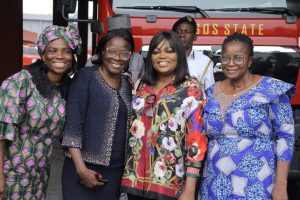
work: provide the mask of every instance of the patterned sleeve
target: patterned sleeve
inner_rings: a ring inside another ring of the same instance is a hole
[[[88,68],[84,68],[79,71],[76,75],[69,88],[68,92],[68,96],[66,106],[66,119],[63,133],[63,137],[62,146],[67,148],[70,147],[78,148],[82,149],[82,132],[85,119],[84,119],[87,107],[88,101],[88,82],[89,77],[86,72]]]
[[[29,78],[28,74],[24,70],[12,76],[7,79],[1,84],[0,95],[0,140],[7,140],[14,141],[18,132],[18,125],[21,119],[21,117],[24,112],[24,107],[27,91],[30,86],[29,83]]]
[[[276,152],[277,160],[280,160],[289,162],[292,160],[294,144],[294,122],[292,109],[290,104],[288,95],[284,94],[283,94],[273,100],[270,104],[270,112],[273,131],[275,136],[276,144]]]
[[[200,175],[200,171],[201,165],[205,155],[207,148],[207,141],[206,137],[203,132],[204,128],[203,115],[202,115],[204,103],[205,103],[205,99],[199,102],[196,108],[191,112],[190,113],[186,123],[187,123],[188,133],[186,141],[186,147],[187,151],[186,156],[186,164],[187,168],[186,175],[190,177],[199,177]]]

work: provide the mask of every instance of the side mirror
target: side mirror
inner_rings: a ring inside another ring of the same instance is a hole
[[[91,31],[94,33],[98,33],[103,31],[103,26],[97,20],[91,19],[70,19],[67,14],[75,12],[77,3],[77,0],[58,0],[57,5],[57,11],[60,12],[64,20],[68,21],[69,22],[76,22],[91,23]]]
[[[288,0],[286,1],[287,3],[287,9],[289,10],[297,16],[299,17],[300,15],[300,4],[299,0]]]
[[[58,0],[57,5],[57,9],[59,12],[63,12],[61,11],[64,10],[64,12],[69,13],[74,13],[76,11],[77,1],[78,0]]]

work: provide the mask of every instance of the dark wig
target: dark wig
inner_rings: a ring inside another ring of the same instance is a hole
[[[237,41],[245,44],[247,47],[249,51],[249,55],[252,57],[254,53],[254,49],[253,40],[248,36],[247,35],[235,32],[236,33],[232,33],[234,34],[228,36],[224,41],[222,45],[222,51],[224,51],[224,49],[227,43],[234,41]]]
[[[121,37],[126,41],[127,41],[130,46],[132,53],[134,50],[134,40],[131,33],[128,29],[120,28],[122,29],[115,29],[111,30],[104,35],[100,40],[98,43],[96,50],[97,58],[98,59],[93,62],[95,64],[102,65],[103,63],[103,58],[102,53],[105,48],[106,44],[112,39],[115,37]]]
[[[160,31],[153,37],[150,43],[149,49],[145,62],[145,66],[142,73],[142,81],[147,83],[151,85],[155,85],[157,81],[158,77],[158,73],[155,70],[153,66],[152,59],[152,55],[154,50],[161,42],[166,41],[169,43],[171,48],[176,52],[177,56],[177,65],[175,71],[175,78],[173,82],[174,83],[176,84],[182,82],[186,79],[186,75],[188,75],[188,67],[185,53],[185,49],[181,40],[178,35],[175,32],[171,31]]]
[[[63,98],[66,99],[67,91],[70,80],[71,80],[70,75],[74,74],[76,72],[77,66],[74,56],[73,57],[72,66],[64,73],[61,82],[62,83],[58,86],[54,85],[49,79],[47,75],[48,71],[49,71],[49,67],[40,59],[33,63],[27,66],[27,68],[26,68],[32,76],[32,80],[36,87],[43,97],[48,98],[52,98],[55,94],[55,88],[59,90]]]
[[[72,59],[72,64],[70,68],[65,72],[65,75],[70,76],[74,75],[77,71],[78,69],[77,58],[74,57],[78,55],[75,55],[73,52]]]

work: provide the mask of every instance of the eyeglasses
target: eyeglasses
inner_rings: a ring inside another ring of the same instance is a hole
[[[118,54],[121,60],[128,60],[130,57],[132,53],[132,52],[127,50],[123,50],[117,51],[116,49],[112,48],[106,48],[104,51],[108,57],[115,58]]]
[[[222,55],[221,58],[221,63],[223,64],[227,64],[231,62],[231,59],[233,59],[234,64],[239,65],[244,63],[244,59],[245,57],[241,55],[236,55],[232,57],[226,55]]]

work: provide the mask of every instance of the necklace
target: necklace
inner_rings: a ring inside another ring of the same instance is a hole
[[[103,70],[100,66],[98,69],[98,72],[103,79],[109,87],[110,87],[116,90],[116,88],[117,90],[120,86],[121,77],[118,77],[118,79],[112,78],[106,75],[105,72],[101,71]]]
[[[225,114],[230,104],[236,99],[240,96],[248,91],[249,90],[247,90],[250,86],[241,91],[234,94],[224,94],[221,88],[221,84],[220,83],[218,84],[217,82],[216,86],[217,86],[214,92],[214,94],[215,98],[219,101],[220,105],[221,115],[221,119],[223,122],[225,118]]]
[[[258,79],[252,78],[251,82],[242,90],[233,94],[224,94],[222,90],[220,82],[216,83],[216,85],[214,93],[215,98],[220,102],[221,116],[222,120],[224,120],[225,114],[228,107],[233,101],[242,95],[244,95],[245,94],[261,81],[263,77],[261,77]]]
[[[222,89],[222,85],[220,83],[220,89],[221,93],[225,96],[230,96],[237,97],[248,91],[250,87],[251,88],[254,84],[256,84],[254,76],[252,76],[250,80],[250,83],[246,85],[246,86],[242,88],[242,90],[235,92],[232,93],[234,94],[226,94],[222,91],[225,91]]]
[[[248,91],[248,88],[250,88],[250,85],[244,89],[243,90],[236,93],[232,94],[232,96],[236,97],[241,95],[247,91]]]

